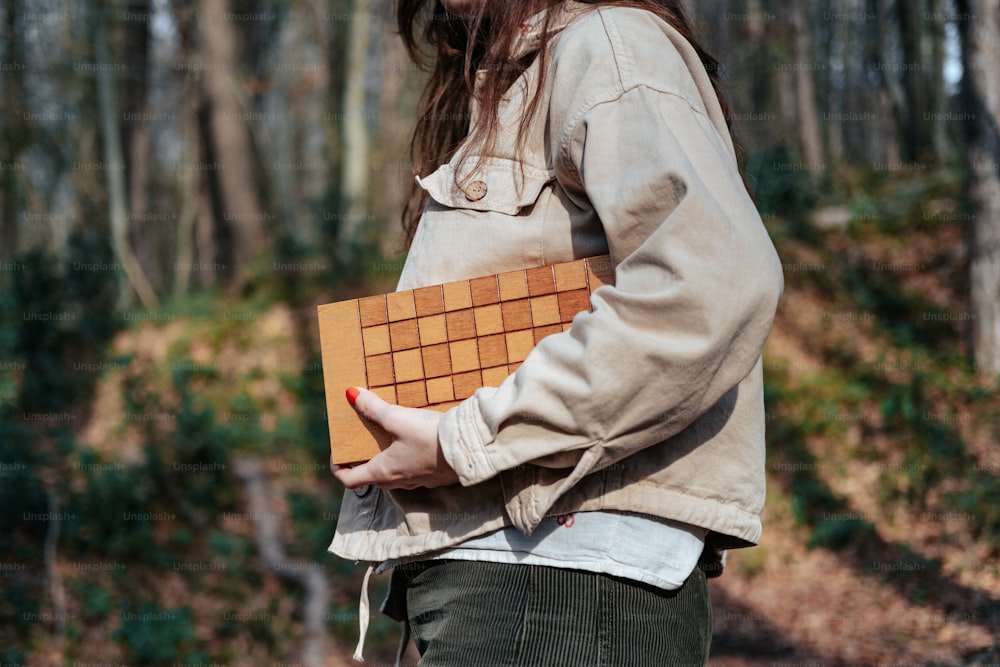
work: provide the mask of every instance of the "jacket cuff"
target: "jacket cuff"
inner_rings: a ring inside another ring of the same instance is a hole
[[[499,472],[490,460],[485,446],[494,439],[479,410],[479,402],[473,397],[444,413],[439,423],[438,435],[444,458],[454,470],[463,486],[471,486],[496,476]]]

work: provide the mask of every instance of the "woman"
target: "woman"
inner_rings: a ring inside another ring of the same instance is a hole
[[[405,216],[411,245],[398,290],[610,253],[616,282],[592,293],[593,311],[576,316],[570,331],[547,337],[499,388],[485,388],[446,413],[389,406],[367,390],[348,389],[348,401],[395,435],[394,443],[366,464],[333,470],[347,489],[331,552],[395,569],[387,612],[408,623],[425,667],[460,665],[700,665],[707,659],[712,621],[704,572],[720,572],[720,551],[758,543],[764,494],[764,424],[761,353],[782,288],[781,266],[740,175],[712,60],[698,46],[676,0],[501,2],[497,0],[448,0],[434,4],[424,35],[436,54],[412,146],[418,176]],[[398,0],[398,22],[413,56],[427,0]]]

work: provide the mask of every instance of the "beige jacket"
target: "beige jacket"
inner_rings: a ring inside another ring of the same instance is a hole
[[[545,338],[500,388],[485,388],[443,415],[438,434],[446,458],[460,476],[461,486],[386,492],[370,487],[346,492],[331,551],[348,559],[378,561],[437,551],[511,524],[528,535],[545,516],[598,509],[638,512],[706,527],[714,548],[746,547],[759,541],[764,493],[764,419],[761,354],[783,285],[780,262],[737,170],[732,142],[708,77],[693,48],[677,32],[649,12],[628,8],[597,7],[569,0],[552,19],[556,31],[537,115],[531,119],[524,150],[517,150],[516,130],[539,72],[537,61],[511,89],[499,111],[503,128],[497,147],[468,181],[481,190],[473,195],[455,186],[455,173],[466,177],[480,156],[475,148],[466,162],[446,164],[419,181],[431,196],[398,284],[400,290],[608,253],[616,267],[616,285],[598,288],[592,296],[593,312],[577,315],[570,331]],[[519,43],[524,54],[538,48],[538,17]]]

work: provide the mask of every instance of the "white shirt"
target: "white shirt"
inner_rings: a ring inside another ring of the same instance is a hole
[[[451,559],[550,566],[604,573],[645,583],[667,590],[679,588],[696,566],[703,549],[706,529],[691,525],[622,512],[591,511],[546,518],[529,537],[511,527],[469,540],[455,547],[436,554],[430,559]],[[402,561],[385,561],[377,570],[382,571]]]

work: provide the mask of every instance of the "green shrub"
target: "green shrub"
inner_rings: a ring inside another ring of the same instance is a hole
[[[853,543],[857,543],[875,534],[874,526],[870,522],[855,518],[840,518],[833,517],[821,519],[813,528],[808,543],[809,548],[822,547],[835,550],[844,548]]]
[[[111,592],[101,584],[84,579],[76,579],[70,582],[70,587],[78,601],[82,619],[90,623],[107,616],[113,607],[113,598]]]
[[[192,609],[185,607],[174,609],[161,609],[154,604],[146,602],[133,609],[131,603],[126,603],[121,612],[122,624],[113,632],[113,638],[122,644],[128,655],[139,664],[149,664],[170,661],[190,661],[189,654],[194,651],[195,637]]]
[[[809,171],[802,169],[802,164],[794,159],[787,146],[782,144],[751,152],[746,161],[745,171],[759,211],[764,215],[789,215],[800,216],[814,207],[818,198],[817,189],[810,176]]]

